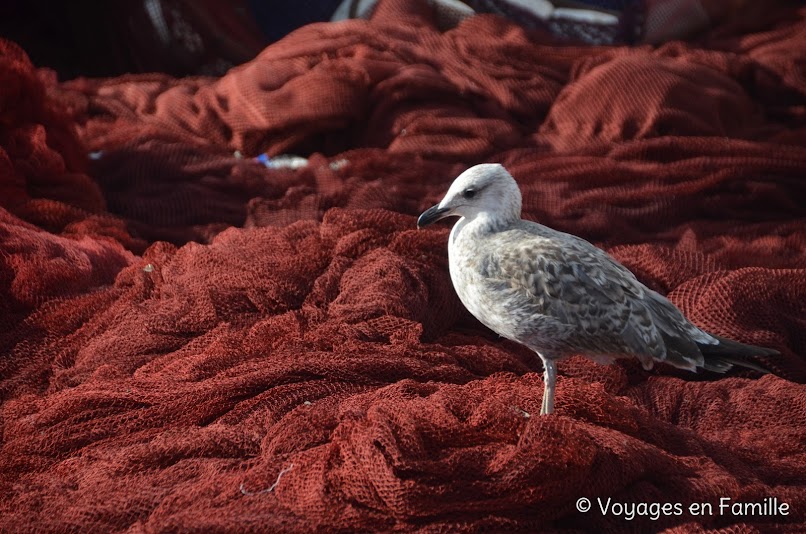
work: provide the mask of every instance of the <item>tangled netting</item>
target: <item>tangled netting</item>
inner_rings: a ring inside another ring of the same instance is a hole
[[[0,532],[377,531],[487,532],[568,529],[607,532],[806,529],[806,180],[805,9],[763,3],[698,40],[652,48],[560,47],[493,15],[476,16],[441,34],[425,2],[382,1],[372,20],[306,26],[219,79],[140,76],[58,83],[47,71],[36,71],[20,48],[0,41],[0,493]],[[417,232],[414,216],[438,200],[460,170],[481,161],[502,161],[523,186],[525,217],[583,236],[610,251],[650,287],[668,295],[695,323],[717,334],[777,349],[782,355],[765,361],[775,374],[734,371],[723,377],[660,368],[648,373],[627,361],[604,367],[575,356],[560,365],[556,415],[540,417],[542,372],[535,354],[493,335],[468,315],[453,293],[447,270],[447,225]],[[682,515],[602,515],[596,498],[621,503],[683,503]],[[738,502],[786,501],[789,515],[735,515],[717,508],[722,497]],[[309,157],[302,169],[269,168],[253,159],[261,153]],[[690,514],[687,506],[699,502],[713,505],[713,514]],[[579,514],[575,504],[581,496],[592,499],[592,510]]]

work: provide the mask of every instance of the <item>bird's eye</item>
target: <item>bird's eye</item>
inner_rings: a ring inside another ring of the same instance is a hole
[[[463,197],[467,199],[471,199],[475,196],[476,192],[476,191],[472,189],[468,189],[463,192]]]

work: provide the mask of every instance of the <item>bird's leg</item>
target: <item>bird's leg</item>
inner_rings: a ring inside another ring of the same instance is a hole
[[[551,359],[541,357],[544,367],[544,391],[540,415],[545,415],[553,413],[554,409],[554,398],[556,379],[557,374],[555,361]]]

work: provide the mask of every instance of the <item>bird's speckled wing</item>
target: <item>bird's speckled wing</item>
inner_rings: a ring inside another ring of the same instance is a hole
[[[493,283],[505,284],[521,293],[531,308],[568,326],[572,330],[565,340],[566,353],[578,352],[593,355],[635,355],[647,369],[652,366],[652,360],[665,360],[666,348],[662,335],[653,319],[653,313],[645,303],[651,291],[644,287],[629,270],[617,263],[603,251],[574,236],[554,231],[542,226],[524,221],[521,225],[491,235],[487,254],[484,263],[484,276]],[[522,336],[529,336],[529,325],[524,325]]]

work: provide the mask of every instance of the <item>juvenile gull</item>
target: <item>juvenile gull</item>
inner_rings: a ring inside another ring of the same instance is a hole
[[[736,364],[766,373],[764,368],[743,358],[779,354],[774,350],[743,344],[708,333],[689,322],[678,308],[663,296],[641,284],[630,271],[602,250],[582,239],[521,218],[521,193],[513,177],[499,164],[481,164],[470,168],[457,177],[440,203],[424,212],[417,221],[419,229],[449,216],[460,216],[450,234],[448,248],[451,279],[459,298],[469,311],[485,325],[500,335],[525,345],[536,352],[544,364],[544,390],[541,414],[553,413],[556,376],[556,361],[575,354],[583,355],[600,363],[611,363],[615,358],[634,357],[649,371],[657,361],[693,371],[699,368],[723,373]]]

